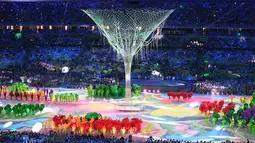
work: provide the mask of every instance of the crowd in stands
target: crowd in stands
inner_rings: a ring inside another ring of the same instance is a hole
[[[253,51],[226,51],[214,50],[212,51],[206,51],[204,55],[203,54],[204,59],[206,59],[211,62],[214,63],[223,63],[227,64],[240,63],[248,63],[249,60],[251,60],[255,59],[255,52]]]
[[[137,139],[133,139],[132,135],[130,135],[126,138],[122,137],[107,136],[99,135],[85,135],[73,134],[72,132],[68,134],[53,132],[55,131],[50,131],[47,133],[40,133],[24,131],[20,132],[14,131],[1,131],[0,134],[0,142],[7,143],[14,143],[12,142],[19,143],[70,143],[132,143],[130,142],[141,143],[145,142],[148,143],[211,143],[211,141],[189,141],[173,139],[155,139],[151,136],[146,140],[148,141],[144,141]],[[236,143],[233,141],[227,140],[223,142],[220,143]],[[246,143],[251,143],[253,142],[247,139]]]
[[[255,92],[255,82],[250,82],[246,84],[245,84],[243,88],[243,90],[244,94],[253,95],[251,94]]]
[[[251,38],[246,38],[242,36],[235,36],[234,38],[224,37],[213,37],[209,38],[205,45],[209,47],[207,48],[215,48],[228,49],[232,48],[230,49],[244,49],[253,48],[252,43],[247,41],[248,40]]]
[[[22,64],[23,57],[26,55],[26,51],[20,50],[18,52],[20,54],[17,54],[17,52],[15,49],[9,49],[3,48],[2,50],[1,48],[0,57],[0,67],[8,67],[10,65],[14,66],[17,65]]]
[[[230,80],[222,82],[209,81],[201,82],[196,83],[194,87],[194,91],[197,93],[209,94],[213,94],[212,93],[216,95],[218,94],[223,95],[238,94],[238,92],[240,88],[241,85],[236,81]]]
[[[155,79],[155,76],[151,72],[156,71],[160,73],[160,77],[157,79],[168,80],[181,80],[188,76],[192,77],[193,80],[202,77],[206,73],[211,75],[207,78],[221,77],[252,78],[254,75],[253,71],[254,69],[254,63],[250,62],[254,60],[255,56],[255,51],[237,50],[226,51],[220,50],[205,50],[199,51],[195,48],[191,48],[189,49],[164,49],[156,50],[156,49],[145,52],[139,58],[135,58],[132,69],[134,74],[138,75],[139,79]],[[8,65],[14,68],[18,66],[17,70],[28,70],[39,75],[40,72],[50,72],[61,73],[61,68],[65,66],[70,67],[71,72],[80,73],[81,76],[83,72],[85,77],[91,75],[95,78],[104,76],[109,77],[116,77],[116,73],[119,78],[123,78],[124,68],[122,59],[114,50],[108,47],[95,48],[67,47],[55,47],[45,46],[43,47],[27,50],[18,51],[5,49],[1,55],[1,67],[8,69]],[[21,69],[20,68],[21,65],[25,65]]]
[[[167,2],[143,1],[136,5],[128,3],[125,1],[107,0],[109,1],[95,1],[91,2],[87,1],[79,1],[71,2],[65,1],[43,2],[34,2],[16,3],[12,3],[4,2],[0,4],[0,13],[2,13],[3,17],[0,21],[1,24],[19,23],[26,24],[36,23],[53,24],[84,24],[84,22],[88,22],[92,23],[90,19],[80,10],[87,7],[91,8],[95,7],[100,8],[115,8],[132,7],[136,7],[136,6],[145,8],[152,7],[169,9],[174,8],[175,12],[170,16],[167,25],[184,26],[223,26],[227,27],[231,26],[238,27],[247,25],[249,26],[255,23],[254,16],[255,18],[255,13],[253,10],[253,3],[245,2],[224,2],[226,1],[218,2],[211,1],[197,2],[184,2],[180,1],[176,2]]]
[[[212,143],[212,141],[198,141],[200,140],[194,141],[188,141],[173,139],[163,140],[165,139],[155,139],[151,136],[148,138],[146,143]],[[220,142],[222,143],[236,143],[236,142],[228,140],[224,141]],[[247,141],[243,141],[240,143],[254,143],[254,142],[249,140],[248,138]]]
[[[253,4],[248,3],[236,2],[226,2],[226,1],[218,3],[210,2],[206,1],[204,2],[197,2],[199,3],[189,2],[185,3],[182,5],[176,10],[177,12],[172,14],[170,18],[173,25],[177,24],[181,26],[182,25],[186,25],[186,26],[191,24],[195,26],[223,26],[227,27],[232,26],[242,25],[250,23],[254,23],[254,18],[252,17],[255,13],[252,10]]]
[[[130,136],[127,138],[119,137],[121,138],[113,137],[115,136],[108,137],[101,135],[82,135],[74,134],[71,132],[70,134],[56,133],[58,132],[49,131],[49,133],[39,133],[23,131],[24,132],[10,131],[1,131],[0,134],[0,142],[7,143],[14,143],[12,142],[19,143],[32,143],[30,142],[37,143],[128,143],[132,142],[132,136]]]
[[[74,59],[78,56],[80,51],[80,47],[41,47],[38,49],[34,50],[33,49],[29,55],[29,60],[32,61],[45,61],[43,62],[52,61],[69,61]]]
[[[83,71],[90,71],[98,73],[101,73],[102,70],[106,70],[113,69],[114,64],[118,64],[121,65],[121,60],[116,57],[117,54],[112,50],[114,49],[108,48],[94,48],[90,50],[88,50],[80,55],[77,60],[79,61],[78,63],[82,64],[85,62],[87,63],[82,66],[84,66]],[[105,54],[106,53],[108,54]]]
[[[219,42],[218,47],[226,48],[230,48],[231,45],[231,48],[240,48],[238,49],[243,48],[248,48],[249,46],[247,42],[246,43],[245,39],[240,39],[238,36],[237,38],[224,40],[225,39],[221,40],[220,38]]]
[[[193,90],[194,92],[199,93],[207,94],[222,95],[230,95],[232,94],[239,95],[243,94],[248,95],[252,95],[253,92],[255,92],[255,82],[253,81],[247,81],[229,80],[225,80],[223,81],[208,81],[198,82],[194,85]]]

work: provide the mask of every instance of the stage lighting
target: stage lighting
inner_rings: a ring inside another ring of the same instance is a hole
[[[143,90],[146,94],[147,90],[146,89]]]
[[[32,81],[32,79],[30,77],[28,80],[27,78],[27,83],[31,83]]]
[[[152,70],[152,75],[159,76],[160,74],[161,73],[155,70],[153,72]]]
[[[13,123],[12,121],[8,122],[3,125],[3,128],[7,128],[11,126]]]
[[[25,82],[25,78],[27,78],[25,76],[21,76],[20,78],[22,82]]]
[[[148,90],[148,92],[151,92],[151,90]]]
[[[152,91],[155,92],[155,90]]]
[[[188,105],[193,108],[198,107],[199,107],[200,104],[197,102],[193,102]]]
[[[32,132],[34,132],[38,133],[42,128],[43,124],[40,122],[36,123],[32,128]]]
[[[219,126],[218,125],[215,129],[218,131],[220,131],[222,128]]]
[[[20,26],[19,30],[20,28],[20,33],[23,29],[23,26]]]
[[[70,68],[68,67],[63,67],[61,72],[64,73],[68,73]]]
[[[157,90],[157,94],[158,93],[161,91]]]

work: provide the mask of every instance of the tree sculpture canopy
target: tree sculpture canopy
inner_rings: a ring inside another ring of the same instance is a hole
[[[125,69],[126,91],[126,97],[131,97],[131,68],[133,56],[137,54],[141,48],[149,44],[154,38],[154,33],[157,29],[161,29],[165,22],[168,17],[174,10],[148,9],[125,9],[121,10],[117,9],[88,9],[83,11],[95,22],[103,36],[105,36],[108,41],[113,48],[121,55],[124,61]]]

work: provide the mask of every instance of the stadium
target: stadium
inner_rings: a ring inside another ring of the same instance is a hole
[[[1,0],[0,6],[0,142],[7,143],[66,143],[125,143],[130,142],[145,143],[204,143],[219,142],[224,143],[255,142],[255,22],[255,1],[249,0],[111,0]]]

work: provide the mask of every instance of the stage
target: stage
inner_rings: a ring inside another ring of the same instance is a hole
[[[146,90],[148,93],[149,89],[152,94],[154,90],[155,91],[154,93],[158,91],[162,92],[177,91],[175,92],[180,91],[181,91],[185,89],[185,85],[186,83],[185,81],[181,81],[165,80],[144,80],[136,79],[132,79],[132,84],[136,84],[142,86],[143,90]],[[126,81],[121,81],[120,84],[124,84],[125,82]]]
[[[151,123],[151,134],[142,135],[141,133],[133,135],[134,138],[140,141],[145,141],[149,136],[153,136],[154,138],[175,139],[194,141],[200,140],[218,142],[227,140],[238,141],[246,141],[246,139],[255,140],[254,136],[247,132],[247,129],[231,128],[222,128],[219,126],[211,126],[206,124],[204,115],[201,114],[198,108],[201,101],[216,100],[224,100],[226,104],[230,102],[229,96],[221,95],[213,95],[195,94],[192,99],[186,102],[182,101],[175,101],[168,99],[167,95],[160,93],[153,94],[151,93],[142,94],[141,97],[133,101],[144,105],[144,110],[140,112],[121,112],[116,110],[116,104],[120,101],[115,99],[105,100],[91,100],[86,98],[87,94],[85,90],[77,89],[54,88],[55,92],[63,93],[68,92],[78,93],[82,95],[78,103],[46,103],[46,108],[39,114],[32,118],[20,119],[0,119],[0,130],[30,130],[36,123],[46,121],[49,117],[53,117],[55,114],[76,115],[80,115],[84,116],[87,112],[96,112],[100,113],[104,116],[108,116],[114,119],[122,119],[126,117],[133,118],[131,117],[140,118],[143,120],[143,127]],[[1,106],[18,103],[20,101],[1,100]],[[240,97],[233,99],[237,106],[237,108],[241,105],[240,101]],[[8,122],[14,122],[8,128],[3,126]]]

